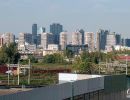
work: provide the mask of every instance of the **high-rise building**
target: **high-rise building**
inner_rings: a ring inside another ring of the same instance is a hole
[[[37,45],[41,45],[41,34],[37,34]]]
[[[115,33],[110,33],[112,34],[107,34],[107,39],[106,46],[111,46],[109,47],[116,45],[116,37]]]
[[[48,44],[53,44],[53,34],[51,33],[42,33],[41,36],[41,45],[45,51],[48,47]]]
[[[28,33],[19,33],[19,44],[23,45],[24,43],[25,45],[25,41],[26,42],[30,44],[32,43],[32,34]]]
[[[116,34],[116,45],[121,45],[121,35],[120,34]]]
[[[50,25],[50,33],[53,33],[54,37],[54,41],[53,39],[54,43],[55,44],[59,44],[59,38],[60,34],[63,30],[63,26],[61,24],[57,23],[52,23],[54,24]]]
[[[13,33],[6,33],[3,35],[4,43],[4,44],[8,44],[7,45],[11,43],[14,43],[15,41],[15,37]]]
[[[82,35],[82,44],[84,44],[84,35],[85,31],[82,29],[79,30],[79,31]]]
[[[32,27],[32,44],[38,45],[37,44],[37,24],[33,24]]]
[[[67,44],[67,33],[65,32],[61,32],[60,35],[60,44],[61,50],[64,50],[66,48]]]
[[[123,37],[121,40],[121,45],[124,46],[125,46],[126,42],[125,44],[125,39]]]
[[[46,31],[45,27],[40,27],[38,30],[37,34],[45,33]]]
[[[105,50],[106,43],[107,35],[108,33],[109,35],[109,31],[108,30],[104,30],[100,29],[97,33],[97,42],[96,40],[97,43],[96,44],[97,50]]]
[[[94,51],[94,33],[92,32],[85,32],[84,37],[84,44],[87,44],[88,45],[88,49],[91,51]]]
[[[107,39],[106,43],[105,50],[107,50],[107,52],[109,52],[113,51],[113,48],[116,44],[116,35],[114,31],[113,33],[111,33],[107,34]]]
[[[72,34],[72,45],[82,45],[82,34],[78,31],[74,32]]]
[[[130,39],[126,38],[128,39],[125,39],[125,46],[130,47]]]

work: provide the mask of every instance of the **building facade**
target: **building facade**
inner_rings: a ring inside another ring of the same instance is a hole
[[[63,26],[61,24],[57,23],[54,23],[50,25],[50,33],[53,33],[54,37],[53,40],[54,44],[59,44],[59,39],[60,41],[59,37],[61,32],[63,32]]]
[[[96,40],[97,38],[96,43],[97,41],[96,46],[98,51],[101,50],[105,50],[106,42],[107,38],[107,34],[109,34],[109,31],[108,30],[104,30],[100,29],[97,33],[97,37]]]
[[[37,44],[37,24],[33,24],[32,27],[32,44],[38,45]]]
[[[15,37],[13,33],[4,33],[6,34],[2,34],[4,35],[2,36],[4,40],[4,44],[8,44],[7,45],[11,43],[14,43],[15,41]]]
[[[67,45],[67,33],[65,32],[61,32],[60,35],[60,48],[61,50],[65,50]]]
[[[115,35],[116,39],[116,45],[121,45],[121,35],[119,34],[117,34]]]
[[[79,31],[82,35],[82,46],[84,43],[84,37],[85,39],[84,35],[85,31],[82,29],[79,30]]]
[[[125,39],[125,46],[130,47],[130,39],[126,38],[128,39]]]
[[[72,45],[82,45],[82,34],[78,31],[74,32],[72,34]]]
[[[53,44],[53,34],[51,33],[42,33],[41,36],[41,45],[45,51],[48,47],[48,44]]]
[[[84,39],[84,44],[87,44],[88,46],[89,51],[94,51],[94,33],[92,32],[85,32]]]

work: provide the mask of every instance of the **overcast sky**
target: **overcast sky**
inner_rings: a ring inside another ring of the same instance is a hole
[[[31,26],[34,22],[38,24],[38,26],[43,26],[47,28],[48,31],[49,29],[49,25],[54,22],[58,22],[62,24],[64,26],[64,30],[66,30],[69,32],[76,31],[74,30],[82,28],[86,31],[96,32],[99,28],[106,29],[122,34],[122,36],[129,37],[130,29],[130,0],[0,0],[0,32],[13,32],[16,34],[20,32],[31,32]]]

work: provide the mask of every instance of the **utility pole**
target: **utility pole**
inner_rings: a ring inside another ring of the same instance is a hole
[[[18,60],[18,67],[17,71],[18,75],[18,85],[19,85],[20,78],[19,80],[20,77],[19,75],[20,73],[20,65]]]
[[[29,60],[29,66],[28,71],[29,69],[28,74],[28,86],[30,83],[30,73],[31,67],[30,58]]]

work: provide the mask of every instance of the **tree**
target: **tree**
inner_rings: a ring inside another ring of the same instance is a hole
[[[56,54],[47,55],[43,58],[43,62],[46,63],[58,63],[61,64],[59,63],[63,64],[64,63],[64,59],[62,55],[58,53],[54,53]]]
[[[18,52],[16,43],[12,43],[8,45],[5,44],[0,50],[0,56],[1,60],[0,58],[0,64],[10,63],[14,63],[14,64],[18,63],[19,57],[20,59],[20,54]]]

